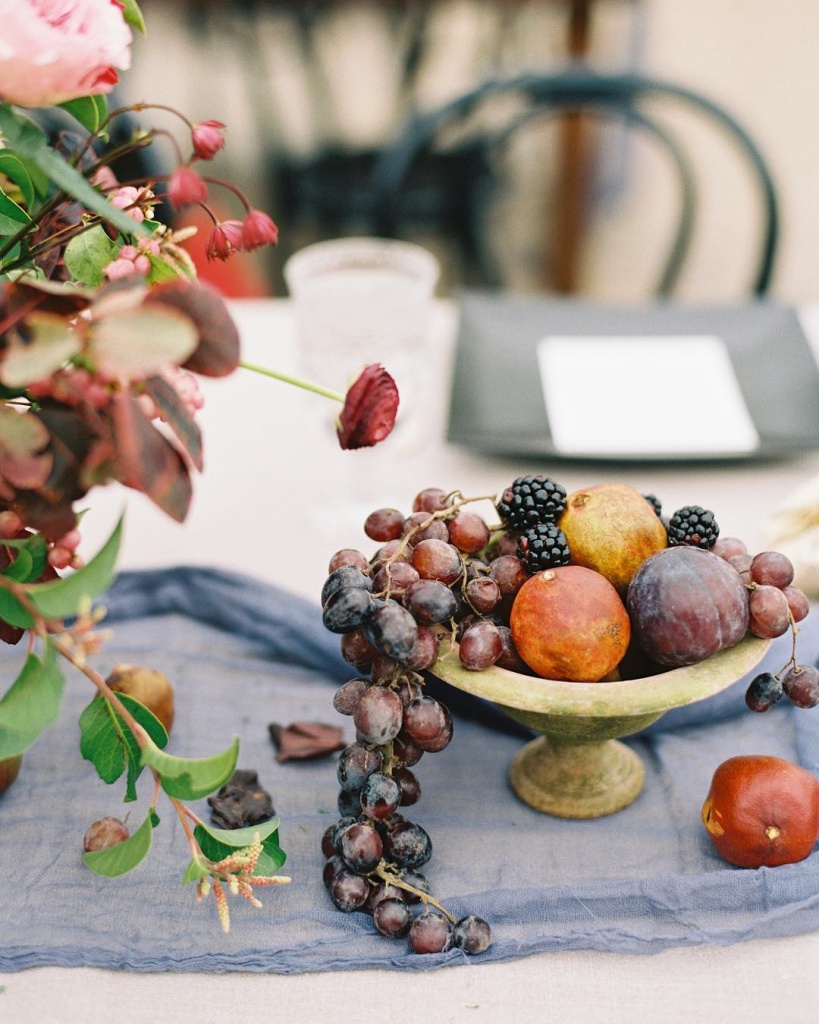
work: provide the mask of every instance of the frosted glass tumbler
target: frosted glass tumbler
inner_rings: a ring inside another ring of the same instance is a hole
[[[310,245],[290,258],[284,268],[284,274],[295,308],[300,353],[305,374],[317,382],[344,392],[350,377],[367,363],[381,362],[398,382],[402,413],[412,404],[423,381],[425,354],[433,294],[440,270],[437,260],[426,249],[410,243],[373,238],[344,238]]]

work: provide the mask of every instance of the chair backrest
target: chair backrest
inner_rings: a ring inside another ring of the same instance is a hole
[[[760,151],[745,129],[728,113],[711,100],[686,87],[635,74],[601,75],[583,68],[573,68],[560,73],[545,75],[532,74],[487,82],[434,111],[413,118],[403,135],[379,155],[370,184],[377,227],[385,234],[395,233],[395,211],[399,206],[397,201],[417,160],[429,150],[444,127],[470,116],[490,98],[513,94],[525,100],[523,112],[485,141],[491,148],[506,141],[513,131],[542,112],[587,111],[624,120],[649,133],[666,151],[674,164],[681,195],[680,214],[670,251],[656,288],[657,295],[668,296],[677,282],[689,249],[696,211],[696,189],[693,168],[683,148],[668,129],[636,106],[642,100],[659,96],[677,101],[705,116],[735,143],[757,182],[762,218],[761,244],[750,290],[757,297],[766,293],[770,285],[779,232],[778,202],[771,174]]]

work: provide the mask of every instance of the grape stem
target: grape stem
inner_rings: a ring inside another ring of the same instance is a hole
[[[430,903],[442,912],[452,924],[457,924],[457,919],[446,910],[440,902],[428,894],[404,881],[400,876],[388,870],[383,860],[373,872],[387,884],[409,892],[418,897],[425,905]]]
[[[788,661],[776,674],[776,678],[780,678],[791,666],[797,672],[800,670],[796,658],[797,635],[800,631],[796,624],[795,620],[792,613],[789,608],[788,614],[792,638],[792,646],[791,655]]]

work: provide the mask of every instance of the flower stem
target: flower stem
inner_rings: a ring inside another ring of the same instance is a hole
[[[316,384],[309,382],[266,368],[243,361],[239,365],[244,369],[288,383],[323,396],[343,404],[345,400],[344,395]]]

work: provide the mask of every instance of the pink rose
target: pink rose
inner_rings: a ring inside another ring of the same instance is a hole
[[[114,68],[127,69],[130,64],[131,30],[124,20],[122,6],[117,0],[16,0],[3,4],[0,32],[0,99],[27,107],[45,106],[64,102],[80,96],[110,92],[118,77]]]

